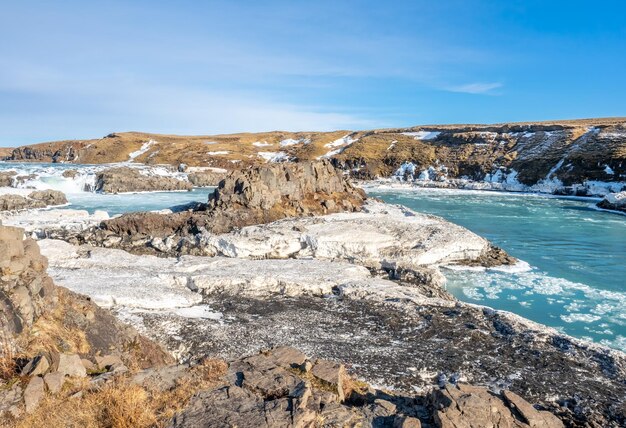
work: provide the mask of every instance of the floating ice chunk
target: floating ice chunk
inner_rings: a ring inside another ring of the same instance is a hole
[[[605,166],[604,170],[607,175],[614,175],[614,171],[609,165],[605,165]]]
[[[568,323],[578,322],[582,322],[589,323],[597,321],[601,319],[601,316],[591,314],[577,313],[566,315],[561,315],[560,318],[564,321]]]

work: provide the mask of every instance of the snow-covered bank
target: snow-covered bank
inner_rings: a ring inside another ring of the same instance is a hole
[[[89,214],[86,210],[62,209],[49,209],[45,210],[31,210],[14,213],[0,213],[0,220],[3,224],[23,228],[26,233],[37,239],[44,239],[49,231],[54,230],[64,230],[70,232],[79,232],[110,218],[107,212],[103,211],[97,211],[93,214]]]
[[[274,295],[289,296],[329,296],[336,294],[352,298],[383,302],[389,299],[418,303],[435,302],[440,305],[451,306],[455,303],[451,301],[426,297],[414,288],[401,286],[394,282],[374,277],[366,268],[348,263],[310,259],[304,260],[259,260],[212,257],[185,256],[180,259],[133,255],[121,250],[83,246],[77,247],[63,241],[45,239],[40,242],[41,251],[49,260],[49,272],[57,284],[91,297],[101,306],[110,307],[116,306],[147,309],[173,309],[194,306],[202,300],[202,295],[223,294],[244,297],[262,298]]]
[[[434,216],[417,213],[401,206],[385,204],[371,200],[366,203],[362,212],[354,213],[341,213],[315,217],[286,219],[265,225],[246,227],[228,234],[207,236],[203,243],[209,252],[230,257],[263,258],[313,257],[326,260],[343,260],[374,268],[403,269],[419,269],[426,266],[457,262],[477,258],[489,249],[489,242],[466,229]]]
[[[444,188],[474,190],[497,191],[535,193],[570,196],[602,197],[610,193],[619,192],[626,188],[626,181],[610,181],[588,180],[577,183],[566,185],[554,175],[555,171],[561,168],[563,164],[557,164],[543,179],[532,185],[523,184],[518,179],[518,171],[513,169],[497,168],[491,173],[486,174],[482,180],[473,180],[467,177],[454,178],[448,176],[448,169],[445,165],[439,164],[423,169],[411,162],[406,162],[397,169],[392,177],[374,181],[381,183],[388,183],[397,182],[406,183],[416,187],[433,188]]]

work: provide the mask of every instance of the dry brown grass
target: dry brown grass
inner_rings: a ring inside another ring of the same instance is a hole
[[[183,409],[195,393],[218,384],[225,373],[227,366],[223,361],[209,359],[191,369],[190,376],[186,376],[176,387],[168,391],[162,391],[153,387],[133,384],[128,377],[119,377],[113,382],[97,390],[90,391],[88,381],[80,381],[65,385],[62,392],[55,396],[47,396],[35,412],[13,423],[14,428],[40,428],[47,427],[90,428],[143,428],[164,426],[175,414]]]
[[[10,342],[8,338],[3,335],[0,335],[0,381],[3,381],[7,382],[14,378],[18,375],[17,371],[16,356]]]
[[[48,311],[38,318],[28,332],[19,339],[20,343],[20,347],[26,355],[33,356],[41,352],[60,352],[85,354],[89,352],[89,344],[86,338],[85,332],[75,328],[68,328],[64,320],[65,312],[68,308],[73,308],[73,302],[68,294],[59,289],[57,295],[59,300],[58,303],[52,311]]]

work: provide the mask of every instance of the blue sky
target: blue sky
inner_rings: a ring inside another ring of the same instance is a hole
[[[626,3],[614,1],[246,1],[0,1],[0,147],[67,138],[96,138],[114,131],[136,130],[161,133],[204,134],[241,131],[361,129],[435,123],[483,123],[626,115]]]

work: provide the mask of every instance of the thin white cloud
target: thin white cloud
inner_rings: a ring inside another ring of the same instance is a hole
[[[447,87],[446,90],[451,92],[455,92],[471,94],[484,94],[495,95],[494,89],[495,90],[503,87],[503,84],[498,82],[484,83],[477,83],[471,83],[460,85]]]

